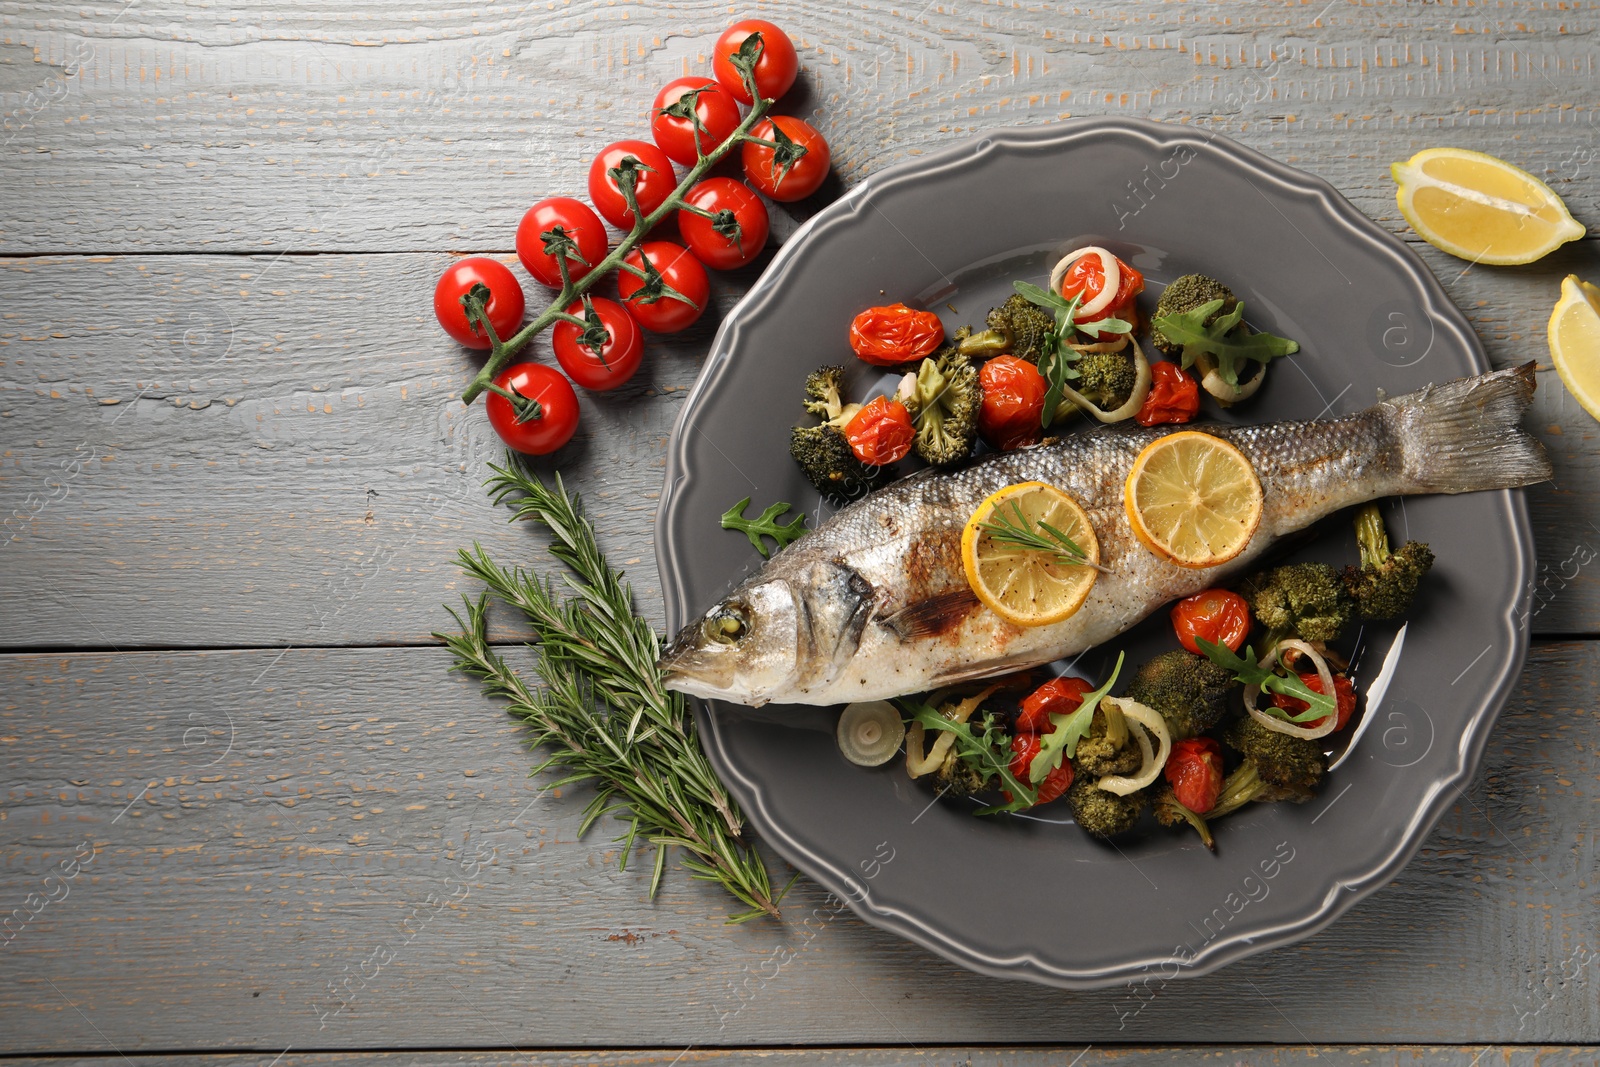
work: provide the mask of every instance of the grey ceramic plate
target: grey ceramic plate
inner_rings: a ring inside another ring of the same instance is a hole
[[[765,840],[799,869],[850,901],[861,916],[977,971],[1071,987],[1096,987],[1149,975],[1197,974],[1315,932],[1401,869],[1473,771],[1490,728],[1526,655],[1519,600],[1534,562],[1522,495],[1497,492],[1392,503],[1387,516],[1395,533],[1431,542],[1439,560],[1404,634],[1369,629],[1359,637],[1358,680],[1369,695],[1364,724],[1317,799],[1305,805],[1256,805],[1221,822],[1214,856],[1192,835],[1152,829],[1118,848],[1097,844],[1072,825],[1063,804],[1041,809],[1041,819],[979,819],[907,778],[899,761],[869,772],[845,763],[833,744],[834,709],[707,705],[696,709],[711,759]],[[1228,141],[1179,126],[1085,119],[1054,126],[999,131],[882,171],[821,212],[797,233],[723,325],[671,442],[657,544],[669,630],[697,614],[762,562],[740,535],[718,529],[718,515],[741,497],[790,501],[815,515],[821,505],[786,453],[804,375],[822,362],[851,362],[846,324],[863,307],[899,300],[938,311],[949,328],[976,321],[1021,277],[1041,281],[1058,255],[1086,242],[1109,247],[1147,273],[1151,294],[1180,274],[1199,269],[1232,283],[1256,326],[1301,340],[1301,354],[1274,366],[1263,389],[1236,417],[1253,421],[1344,413],[1371,403],[1378,388],[1394,393],[1488,369],[1473,332],[1420,260],[1323,182]],[[1298,554],[1342,563],[1356,558],[1348,521],[1338,516],[1316,528]],[[1116,643],[1133,661],[1173,645],[1161,612]],[[1088,653],[1080,666],[1099,678],[1108,669],[1110,649]]]

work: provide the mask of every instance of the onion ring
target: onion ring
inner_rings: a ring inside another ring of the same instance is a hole
[[[1333,732],[1338,724],[1336,711],[1323,716],[1319,725],[1312,729],[1271,715],[1255,706],[1261,692],[1260,685],[1247,686],[1244,692],[1244,705],[1250,717],[1267,729],[1308,740],[1319,739]],[[1287,649],[1309,657],[1315,665],[1324,693],[1337,699],[1331,672],[1324,658],[1309,643],[1296,639],[1285,639],[1274,646],[1260,663],[1263,668],[1269,670],[1278,662],[1280,650]]]
[[[1162,716],[1152,708],[1127,698],[1104,697],[1102,702],[1115,702],[1115,707],[1139,728],[1134,732],[1143,758],[1140,770],[1133,776],[1109,775],[1098,779],[1097,787],[1124,797],[1152,784],[1162,771],[1170,755],[1172,745],[1170,733]],[[1157,751],[1152,751],[1149,734],[1154,734],[1158,743]]]
[[[1059,296],[1061,282],[1067,272],[1077,260],[1090,253],[1097,254],[1101,259],[1104,275],[1103,285],[1100,293],[1093,299],[1079,306],[1074,318],[1081,316],[1086,320],[1109,308],[1114,300],[1120,287],[1120,264],[1114,255],[1105,249],[1097,246],[1088,246],[1069,253],[1060,260],[1052,270],[1049,281],[1049,290]]]
[[[1254,395],[1264,381],[1265,367],[1261,365],[1253,377],[1240,385],[1232,385],[1221,376],[1215,358],[1208,354],[1202,354],[1196,358],[1195,365],[1201,372],[1201,387],[1225,406],[1244,400]]]
[[[1131,341],[1134,347],[1136,366],[1136,381],[1128,400],[1122,405],[1110,412],[1104,411],[1087,398],[1066,384],[1062,386],[1063,400],[1057,409],[1055,418],[1061,418],[1064,413],[1062,409],[1069,404],[1082,410],[1102,423],[1108,424],[1123,421],[1137,414],[1148,395],[1152,384],[1152,374],[1148,360],[1137,341]]]

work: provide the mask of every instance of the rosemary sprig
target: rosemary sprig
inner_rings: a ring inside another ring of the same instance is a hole
[[[1014,520],[1006,515],[1003,504],[993,511],[991,520],[979,524],[978,528],[986,532],[996,542],[1052,556],[1063,564],[1089,567],[1103,573],[1111,573],[1110,569],[1089,560],[1082,548],[1061,530],[1042,520],[1031,522],[1023,513],[1018,502],[1014,499],[1009,502],[1015,516]]]
[[[641,836],[657,848],[649,893],[658,891],[670,845],[685,850],[680,862],[695,878],[718,883],[749,909],[729,918],[732,923],[777,913],[788,885],[774,893],[760,855],[743,837],[743,815],[716,776],[700,747],[695,725],[681,694],[665,689],[656,666],[660,648],[653,628],[635,612],[630,586],[606,562],[578,498],[566,491],[558,474],[553,487],[520,468],[509,455],[506,466],[491,465],[490,496],[514,507],[515,518],[536,521],[553,534],[552,554],[570,569],[564,580],[570,595],[560,595],[554,583],[522,568],[499,566],[479,544],[458,554],[461,568],[488,588],[475,601],[467,597],[464,614],[451,611],[462,631],[458,634],[437,633],[456,656],[453,668],[478,677],[488,695],[509,700],[508,712],[530,726],[530,744],[550,752],[534,774],[559,766],[568,773],[552,785],[591,782],[597,794],[586,808],[580,833],[606,813],[628,822],[621,863]],[[532,689],[488,642],[486,619],[490,594],[524,613],[538,643],[539,690]]]

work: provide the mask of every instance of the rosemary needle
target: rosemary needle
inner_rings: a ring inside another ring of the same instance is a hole
[[[1005,514],[1002,506],[995,509],[993,520],[979,524],[978,528],[986,532],[993,541],[1030,551],[1043,553],[1054,557],[1064,564],[1089,567],[1102,573],[1111,573],[1109,568],[1090,561],[1081,547],[1062,531],[1042,520],[1033,523],[1026,518],[1016,500],[1009,502],[1015,514],[1014,520]]]

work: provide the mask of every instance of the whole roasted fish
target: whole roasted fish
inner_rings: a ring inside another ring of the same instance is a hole
[[[1219,568],[1187,569],[1158,558],[1133,537],[1124,511],[1124,483],[1139,450],[1171,429],[1098,428],[1068,435],[1055,443],[982,457],[959,471],[922,470],[850,505],[784,551],[674,638],[660,661],[670,689],[757,706],[770,702],[823,705],[896,696],[1033,666],[1081,651],[1116,637],[1162,605],[1219,583],[1250,564],[1280,538],[1345,507],[1392,495],[1456,493],[1521,486],[1548,479],[1552,472],[1542,446],[1518,426],[1536,386],[1531,365],[1458,380],[1381,402],[1358,414],[1320,421],[1194,427],[1230,441],[1253,463],[1265,497],[1261,523],[1244,553]],[[1074,496],[1092,519],[1105,568],[1080,610],[1060,623],[1029,628],[1011,624],[980,604],[967,584],[960,553],[962,527],[985,498],[1006,485],[1033,479],[1054,485]]]

